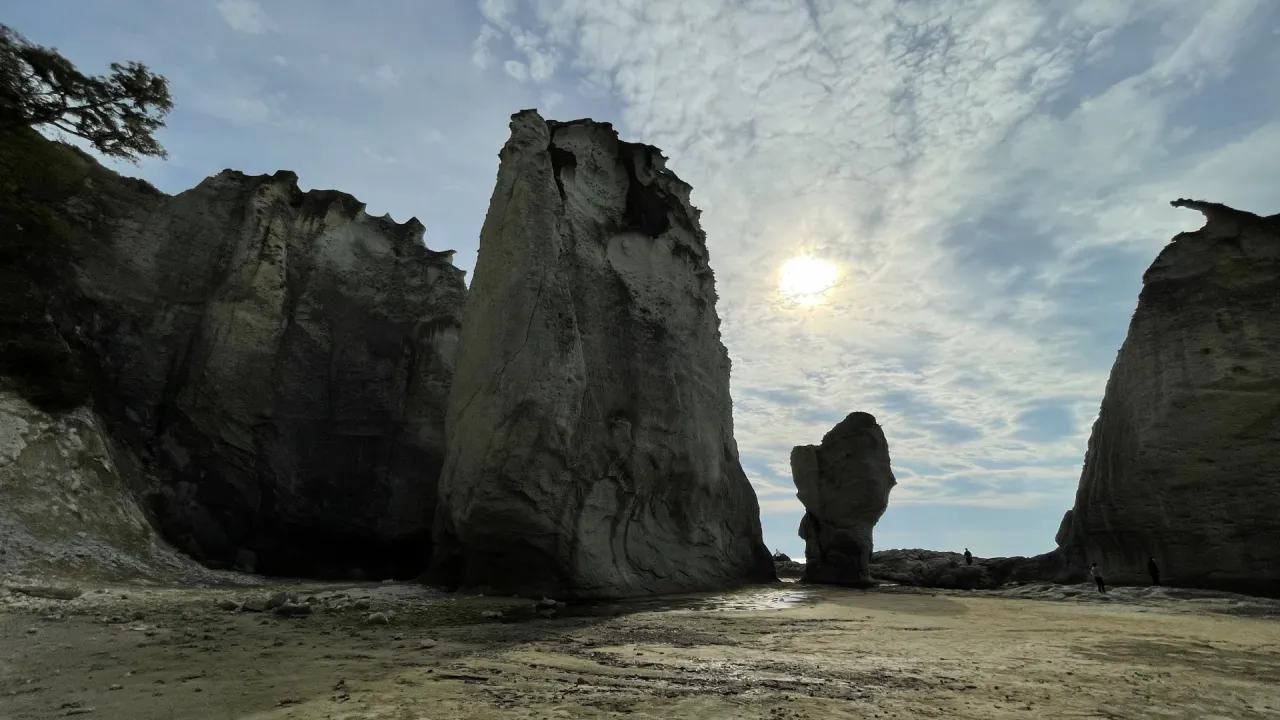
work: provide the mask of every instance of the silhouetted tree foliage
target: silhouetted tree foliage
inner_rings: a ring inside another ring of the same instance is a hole
[[[143,156],[167,157],[167,153],[154,137],[154,132],[164,126],[164,118],[172,108],[167,80],[140,63],[110,64],[110,74],[103,76],[86,76],[55,49],[35,45],[7,26],[0,24],[0,134],[8,135],[22,128],[50,127],[87,140],[103,155],[136,161]]]

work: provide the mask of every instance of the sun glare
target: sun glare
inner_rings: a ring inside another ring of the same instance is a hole
[[[834,263],[805,255],[792,258],[781,266],[778,290],[785,299],[798,305],[811,306],[824,303],[829,292],[835,285],[840,272]]]

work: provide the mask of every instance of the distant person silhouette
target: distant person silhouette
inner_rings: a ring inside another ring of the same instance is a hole
[[[1105,594],[1107,592],[1103,578],[1096,563],[1091,564],[1090,570],[1090,574],[1096,584],[1098,591]]]
[[[966,564],[971,566],[973,563],[973,557],[971,553],[968,548],[965,548],[964,555],[965,560]]]
[[[1160,572],[1157,564],[1153,557],[1150,557],[1148,564],[1148,570],[1152,580],[1152,585],[1156,586],[1160,586]]]

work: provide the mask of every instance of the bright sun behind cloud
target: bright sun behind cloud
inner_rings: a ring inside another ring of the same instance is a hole
[[[839,270],[835,264],[812,256],[803,255],[792,258],[784,263],[780,269],[779,292],[787,301],[799,305],[808,306],[819,305],[825,301],[829,292],[835,285],[839,275]]]

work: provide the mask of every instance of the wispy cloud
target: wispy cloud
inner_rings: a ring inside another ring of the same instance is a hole
[[[260,34],[268,32],[274,29],[272,22],[260,5],[254,0],[218,0],[216,6],[223,19],[232,29],[242,33],[255,34]]]
[[[501,38],[501,33],[491,26],[483,24],[472,45],[471,63],[482,69],[490,67],[495,60],[495,56],[490,47],[493,42]]]
[[[305,186],[341,187],[369,203],[371,213],[423,219],[430,245],[458,249],[457,262],[470,271],[509,114],[535,105],[561,119],[589,116],[613,122],[626,137],[658,145],[695,192],[716,270],[722,331],[733,360],[736,438],[761,501],[770,544],[795,550],[798,509],[787,465],[791,445],[815,442],[852,409],[873,412],[885,428],[898,478],[885,527],[897,544],[913,544],[942,518],[979,536],[985,523],[1035,517],[980,553],[1020,551],[1052,539],[1054,516],[1069,506],[1091,424],[1148,264],[1168,237],[1201,221],[1166,205],[1174,197],[1203,197],[1262,212],[1280,212],[1280,88],[1270,74],[1280,63],[1280,5],[1259,0],[916,0],[772,0],[765,2],[650,0],[489,0],[428,3],[392,0],[366,5],[289,0],[176,3],[47,1],[17,4],[5,21],[99,70],[103,58],[144,60],[172,79],[177,106],[162,137],[173,159],[143,165],[144,175],[166,190],[179,190],[226,166],[264,173],[283,167],[298,171]],[[801,253],[836,262],[842,275],[823,305],[799,308],[778,295],[778,269]],[[81,23],[61,21],[72,7]]]
[[[1278,10],[1254,0],[1139,2],[1132,0],[1032,3],[979,0],[720,3],[547,1],[529,4],[530,15],[519,26],[505,3],[500,28],[516,44],[530,34],[568,59],[579,81],[606,88],[621,102],[627,132],[668,152],[672,167],[694,186],[717,273],[724,337],[734,359],[735,420],[739,447],[774,460],[748,465],[766,511],[796,512],[786,459],[791,444],[814,442],[851,409],[873,412],[885,427],[901,479],[892,502],[1018,507],[1056,500],[1067,508],[1106,376],[1136,297],[1141,271],[1171,234],[1197,222],[1170,211],[1165,203],[1191,186],[1226,202],[1251,194],[1239,175],[1264,176],[1273,194],[1280,174],[1261,154],[1246,160],[1228,144],[1203,139],[1202,122],[1245,129],[1242,119],[1197,118],[1197,97],[1238,74],[1241,54],[1259,47]],[[839,264],[844,279],[827,304],[806,310],[779,303],[776,272],[786,259],[805,252]],[[1256,73],[1242,81],[1274,107],[1279,95]],[[1269,118],[1253,130],[1256,153],[1277,135]],[[1232,170],[1221,160],[1227,153],[1244,164]]]
[[[505,73],[517,81],[523,81],[529,78],[529,69],[525,64],[518,61],[508,60],[503,65]]]
[[[389,91],[400,86],[401,73],[388,64],[381,64],[374,70],[359,77],[358,82],[367,88],[379,91]]]

